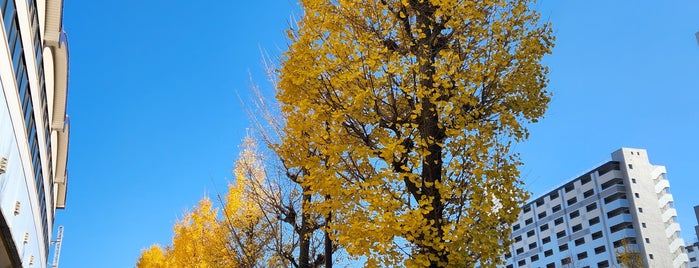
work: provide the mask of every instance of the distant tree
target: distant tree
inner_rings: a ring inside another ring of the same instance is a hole
[[[247,139],[234,170],[236,179],[228,187],[228,193],[224,196],[217,196],[222,208],[216,208],[207,197],[203,198],[193,210],[185,214],[184,218],[175,224],[172,244],[164,249],[156,245],[144,251],[137,264],[138,268],[163,267],[243,267],[247,268],[258,267],[278,266],[278,262],[272,258],[269,247],[273,239],[279,235],[278,231],[264,213],[255,200],[254,187],[265,182],[264,166],[257,161],[253,152],[255,146]]]
[[[539,23],[539,16],[526,0],[498,1],[405,0],[335,1],[301,0],[304,16],[290,33],[292,43],[282,60],[278,94],[285,120],[282,141],[275,148],[287,169],[303,189],[304,203],[318,215],[336,215],[329,224],[332,236],[350,255],[365,258],[367,266],[456,267],[493,266],[508,249],[511,222],[515,222],[521,203],[528,197],[518,178],[519,156],[510,150],[513,143],[525,140],[528,135],[526,124],[537,121],[544,113],[550,98],[545,89],[547,69],[540,61],[552,48],[554,39],[549,25]]]
[[[279,149],[279,144],[282,136],[285,123],[285,119],[279,111],[278,103],[274,100],[268,98],[255,83],[251,88],[253,99],[244,103],[254,126],[259,141],[273,150],[267,152],[269,157],[265,158],[261,154],[257,156],[264,161],[268,166],[269,173],[267,183],[255,186],[256,200],[263,209],[268,218],[277,218],[281,232],[275,241],[273,250],[277,259],[284,260],[283,267],[331,267],[334,262],[332,256],[338,249],[337,245],[332,243],[327,234],[327,223],[331,220],[329,215],[322,216],[314,213],[310,210],[309,206],[321,197],[312,195],[310,188],[301,184],[308,171],[290,167],[287,160]],[[264,61],[269,81],[275,91],[279,91],[274,63],[265,58]],[[299,143],[300,148],[305,146]]]
[[[644,268],[645,266],[643,262],[643,257],[641,253],[635,248],[629,244],[628,239],[623,239],[621,242],[621,247],[615,250],[618,260],[623,267],[630,268]]]

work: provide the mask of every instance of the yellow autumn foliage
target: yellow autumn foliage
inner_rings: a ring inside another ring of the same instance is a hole
[[[527,124],[535,122],[545,113],[551,94],[546,90],[548,69],[540,63],[543,56],[551,52],[554,39],[549,24],[539,22],[539,14],[531,9],[532,2],[527,0],[473,1],[436,0],[300,0],[304,16],[289,33],[292,44],[282,58],[278,96],[286,122],[282,140],[274,149],[289,167],[303,174],[301,184],[318,198],[308,206],[318,215],[338,215],[329,226],[334,240],[352,256],[365,258],[366,266],[451,267],[495,266],[509,246],[510,223],[514,222],[520,206],[527,196],[518,177],[520,160],[512,145],[528,138]]]
[[[143,251],[137,263],[138,268],[189,267],[205,268],[226,267],[264,267],[268,265],[266,247],[276,235],[275,230],[265,218],[260,208],[253,198],[254,187],[258,186],[265,181],[264,166],[256,159],[254,144],[247,138],[234,170],[235,181],[228,186],[228,193],[223,197],[218,197],[223,208],[216,208],[208,197],[204,197],[194,208],[175,224],[172,244],[165,248],[155,245]]]

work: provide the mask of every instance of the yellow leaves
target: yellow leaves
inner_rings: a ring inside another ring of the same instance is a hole
[[[153,245],[148,249],[142,251],[141,256],[137,262],[136,267],[141,268],[156,268],[167,267],[167,261],[164,250],[158,245]]]
[[[331,198],[313,206],[314,212],[323,215],[330,212],[342,214],[340,221],[332,225],[333,233],[350,255],[365,257],[369,264],[420,266],[470,266],[476,263],[497,263],[508,234],[507,223],[515,220],[513,213],[526,194],[517,179],[519,160],[510,150],[511,143],[527,138],[526,125],[542,116],[550,98],[545,89],[547,69],[539,63],[543,55],[550,52],[553,39],[549,26],[540,24],[536,13],[528,9],[527,1],[456,1],[452,0],[388,1],[385,5],[377,1],[309,1],[303,1],[304,16],[281,65],[278,97],[288,121],[278,152],[289,166],[304,171],[303,184],[314,194]],[[411,253],[408,258],[394,242],[406,240]],[[476,260],[456,253],[471,249],[482,257]],[[361,236],[367,230],[379,234],[371,237]]]
[[[276,236],[275,232],[263,218],[263,213],[255,197],[255,189],[262,186],[266,177],[261,157],[256,150],[256,145],[248,137],[245,141],[234,170],[236,181],[228,186],[228,194],[224,197],[219,199],[222,208],[217,208],[208,197],[202,198],[197,205],[175,224],[172,244],[163,250],[160,246],[155,245],[143,252],[137,264],[139,268],[174,267],[254,267],[263,262],[265,257],[264,246],[269,244],[272,238]]]

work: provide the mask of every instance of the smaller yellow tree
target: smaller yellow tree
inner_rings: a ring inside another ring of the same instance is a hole
[[[277,233],[272,221],[262,211],[258,201],[253,200],[259,196],[254,194],[256,185],[262,185],[265,179],[264,167],[254,153],[254,144],[250,139],[246,139],[234,171],[236,180],[228,185],[228,192],[225,196],[217,195],[221,208],[215,207],[209,198],[205,197],[175,225],[172,245],[163,248],[158,245],[154,245],[143,251],[137,263],[138,268],[178,267],[266,267],[270,258],[269,247]]]

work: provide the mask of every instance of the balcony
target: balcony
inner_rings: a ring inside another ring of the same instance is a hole
[[[658,200],[659,204],[659,208],[663,208],[665,206],[670,202],[674,201],[673,197],[670,193],[664,195]]]
[[[669,208],[663,212],[662,216],[662,220],[663,222],[667,222],[670,218],[678,216],[677,215],[677,213],[675,209],[673,208]]]
[[[679,249],[677,248],[684,247],[684,241],[683,239],[678,237],[677,239],[672,240],[672,241],[669,247],[671,252],[675,252],[675,251]]]
[[[666,237],[670,237],[677,232],[681,231],[680,230],[680,226],[678,223],[674,222],[669,224],[666,224],[667,226],[665,230],[666,236]]]
[[[670,187],[669,182],[667,179],[661,179],[660,181],[659,179],[655,185],[655,192],[656,194],[661,192],[662,190]]]

